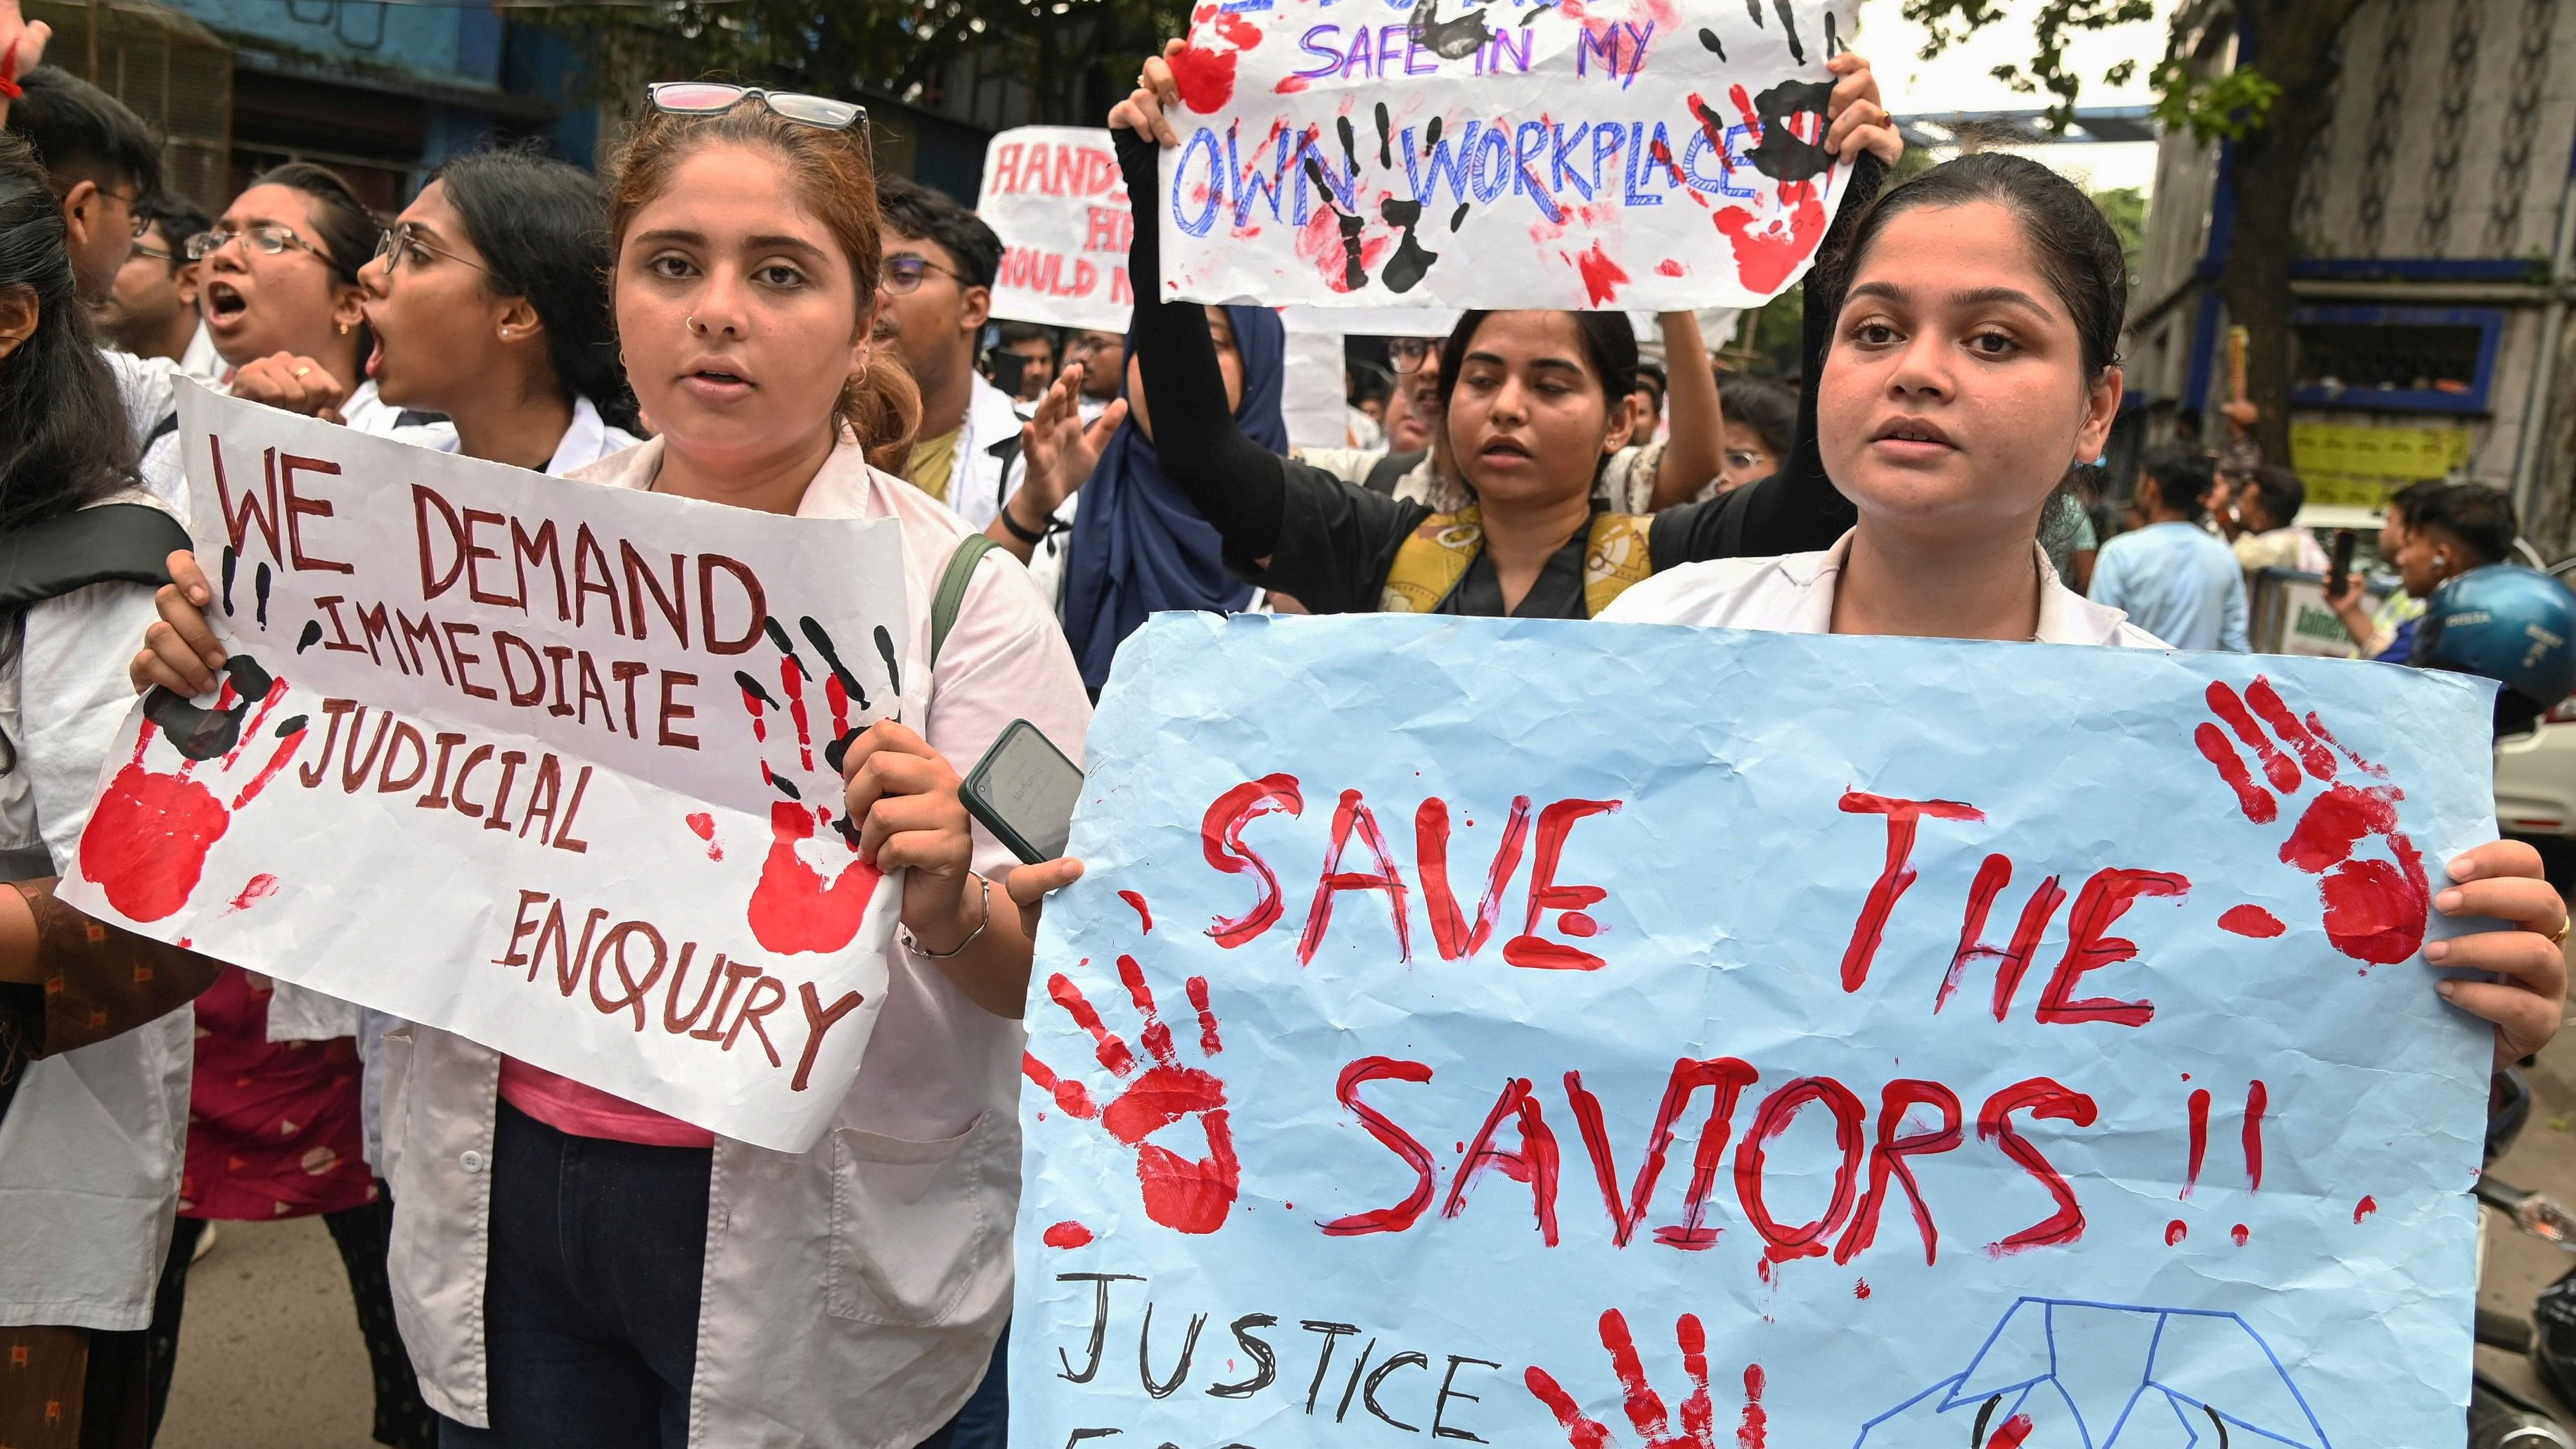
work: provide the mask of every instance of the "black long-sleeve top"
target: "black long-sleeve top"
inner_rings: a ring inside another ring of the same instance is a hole
[[[1135,216],[1129,268],[1138,296],[1132,329],[1161,469],[1224,538],[1228,568],[1245,581],[1290,594],[1315,613],[1376,611],[1401,544],[1433,513],[1425,504],[1388,497],[1254,444],[1235,424],[1201,305],[1160,298],[1158,155],[1154,144],[1122,128],[1114,137]],[[1826,477],[1815,438],[1813,387],[1802,397],[1799,442],[1780,474],[1708,501],[1664,510],[1650,524],[1649,553],[1655,571],[1707,559],[1794,553],[1827,548],[1854,523],[1857,514]],[[1583,565],[1588,525],[1559,548],[1517,609],[1505,610],[1498,575],[1481,554],[1435,612],[1472,616],[1588,618]],[[1819,254],[1821,272],[1885,177],[1884,165],[1867,156],[1855,167],[1842,209]],[[1833,321],[1817,287],[1804,317],[1805,376],[1817,376]]]

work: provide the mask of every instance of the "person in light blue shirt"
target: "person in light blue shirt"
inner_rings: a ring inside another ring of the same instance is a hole
[[[2099,550],[2088,592],[2093,601],[2124,610],[2132,623],[2180,649],[2248,651],[2248,610],[2241,569],[2231,549],[2201,527],[2214,477],[2208,458],[2174,449],[2151,454],[2143,467],[2131,508],[2142,525],[2109,541]]]

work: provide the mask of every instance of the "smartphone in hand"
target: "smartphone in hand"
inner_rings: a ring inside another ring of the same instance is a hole
[[[1022,718],[1008,725],[960,783],[960,799],[970,814],[1025,863],[1038,863],[1063,856],[1084,774],[1033,725]]]
[[[2358,539],[2358,531],[2348,528],[2337,530],[2332,552],[2331,567],[2326,577],[2325,590],[2329,599],[2342,594],[2347,587]]]

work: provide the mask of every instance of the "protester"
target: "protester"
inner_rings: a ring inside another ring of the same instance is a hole
[[[2035,544],[2041,517],[2071,463],[2099,456],[2117,414],[2123,384],[2116,351],[2126,304],[2126,267],[2118,238],[2081,190],[2035,161],[1986,151],[1950,161],[1892,190],[1861,219],[1843,262],[1845,282],[1816,391],[1820,450],[1834,484],[1857,506],[1857,526],[1825,553],[1709,562],[1667,571],[1623,593],[1605,619],[1805,632],[2159,648],[2162,644],[2116,610],[2081,599],[2056,579]],[[2493,917],[2515,928],[2427,943],[2424,957],[2447,974],[2433,988],[2454,1005],[2495,1024],[2495,1061],[2508,1064],[2551,1040],[2564,1012],[2568,969],[2558,942],[2569,917],[2528,845],[2494,841],[2455,858],[2433,908],[2455,918]]]
[[[2426,600],[2410,593],[2393,578],[2414,512],[2449,484],[2434,478],[2408,484],[2391,495],[2384,509],[2374,551],[2382,572],[2393,582],[2375,609],[2363,611],[2370,585],[2356,573],[2348,577],[2348,590],[2328,596],[2327,601],[2354,640],[2352,658],[2376,658],[2392,645],[2399,629],[2425,612]]]
[[[62,214],[74,277],[82,301],[95,308],[111,301],[116,277],[145,226],[137,205],[160,186],[160,146],[147,125],[112,96],[56,67],[39,66],[45,27],[38,21],[13,37],[0,33],[0,59],[13,53],[23,94],[14,99],[0,92],[0,124],[31,144]],[[109,351],[108,364],[126,411],[134,445],[140,448],[173,409],[175,364]],[[0,23],[15,19],[15,4]]]
[[[1312,612],[1397,611],[1587,618],[1653,569],[1692,559],[1829,542],[1848,516],[1821,474],[1793,468],[1766,485],[1649,518],[1614,511],[1595,495],[1604,462],[1631,441],[1637,345],[1624,313],[1466,312],[1442,347],[1441,418],[1472,502],[1453,514],[1383,495],[1262,447],[1233,422],[1200,326],[1182,304],[1139,305],[1134,326],[1144,390],[1157,404],[1171,485],[1156,505],[1168,516],[1202,516],[1225,544],[1190,558],[1201,577],[1220,561],[1243,579],[1290,593]],[[1163,111],[1178,99],[1165,55],[1147,59],[1138,89],[1111,114],[1132,204],[1139,215],[1157,214],[1156,144],[1178,144]],[[1827,148],[1849,162],[1872,153],[1848,184],[1856,196],[1875,188],[1878,165],[1902,149],[1876,102],[1867,62],[1848,50],[1829,62],[1837,76]],[[1144,614],[1093,621],[1086,649],[1083,621],[1068,614],[1088,681],[1104,677],[1111,648]],[[1160,274],[1158,236],[1140,226],[1131,245],[1130,276],[1147,280]],[[1695,320],[1684,312],[1689,347],[1672,346],[1676,355],[1699,355]],[[1715,413],[1715,378],[1699,366],[1683,372],[1704,386]],[[1685,494],[1716,473],[1713,416],[1708,469],[1689,481]]]
[[[205,385],[218,381],[225,367],[198,310],[199,266],[184,256],[187,239],[211,227],[211,218],[186,198],[155,192],[137,206],[147,230],[133,242],[128,258],[115,275],[109,301],[95,311],[95,321],[107,343],[143,359],[165,359],[176,364],[180,374]]]
[[[998,325],[997,353],[1015,354],[1021,361],[1015,387],[1003,389],[1017,404],[1033,404],[1041,398],[1058,372],[1058,348],[1055,330],[1038,324],[1006,320]]]
[[[1393,375],[1369,363],[1345,361],[1346,416],[1345,421],[1345,445],[1353,448],[1382,449],[1386,446],[1385,423],[1388,400],[1393,388]]]
[[[614,324],[600,279],[609,271],[606,192],[588,173],[523,149],[473,152],[443,165],[380,241],[375,257],[360,270],[361,312],[378,345],[366,368],[386,406],[442,413],[453,426],[426,431],[403,429],[396,436],[444,450],[562,476],[634,445],[635,411],[617,362]]]
[[[2168,450],[2151,454],[2142,467],[2130,505],[2136,525],[2102,546],[2086,593],[2094,603],[2124,611],[2133,624],[2169,644],[2183,649],[2247,652],[2249,645],[2244,578],[2230,549],[2202,527],[2213,476],[2210,460],[2198,453]]]
[[[2445,581],[2478,568],[2509,560],[2518,530],[2510,496],[2487,485],[2442,484],[2411,500],[2393,559],[2403,594],[2421,604]],[[2366,595],[2361,579],[2353,576],[2342,591],[2326,601],[2356,640],[2380,645],[2368,657],[2402,664],[2409,660],[2421,611],[2396,623],[2384,638],[2364,609]]]
[[[1664,365],[1651,359],[1641,359],[1637,366],[1635,386],[1632,391],[1636,413],[1632,435],[1642,442],[1657,441],[1663,427],[1665,397],[1668,387],[1668,378]]]
[[[2331,563],[2312,531],[2296,525],[2296,518],[2305,501],[2305,485],[2294,471],[2274,465],[2261,465],[2243,478],[2232,495],[2236,526],[2230,542],[2241,569],[2251,577],[2270,567],[2323,575]]]
[[[1758,482],[1778,472],[1790,452],[1798,427],[1799,402],[1796,390],[1772,379],[1728,371],[1717,378],[1722,418],[1721,473],[1698,496],[1713,497]]]
[[[1002,874],[1010,853],[967,821],[956,777],[1015,718],[1078,754],[1088,709],[1055,626],[1021,570],[999,561],[975,568],[946,647],[930,660],[931,599],[970,528],[913,486],[868,467],[846,422],[878,406],[846,395],[879,375],[866,364],[883,261],[869,154],[856,105],[707,83],[656,86],[653,109],[631,131],[612,191],[613,291],[629,381],[660,435],[580,474],[590,481],[783,514],[890,519],[902,529],[909,617],[906,715],[927,733],[883,721],[849,744],[846,803],[861,859],[908,870],[879,1034],[828,1135],[801,1157],[730,1141],[422,1025],[398,1034],[385,1134],[403,1220],[393,1267],[403,1331],[449,1446],[677,1446],[689,1440],[914,1443],[937,1432],[980,1381],[1009,1305],[1021,1011],[1032,952],[1021,909],[1078,872],[1070,863]],[[211,679],[202,571],[181,557],[134,678],[194,691]],[[940,1222],[848,1212],[849,1202],[941,1202]],[[892,1283],[961,1285],[921,1301],[889,1301]]]
[[[14,601],[0,617],[0,866],[16,888],[0,892],[0,1079],[0,1213],[9,1245],[0,1258],[0,1443],[137,1446],[148,1442],[147,1322],[178,1189],[191,1028],[183,1003],[211,974],[195,957],[102,928],[50,899],[50,878],[73,857],[131,698],[111,666],[150,618],[159,555],[186,534],[134,487],[130,423],[94,335],[67,244],[68,218],[28,143],[0,135],[0,557],[0,590]],[[136,973],[170,975],[157,990]]]
[[[382,234],[375,220],[337,172],[298,161],[256,175],[209,232],[192,239],[186,250],[202,264],[201,303],[218,350],[235,369],[228,383],[234,394],[293,411],[329,417],[362,432],[387,435],[396,427],[423,421],[382,400],[375,378],[364,374],[374,340],[366,325],[359,269],[374,256]],[[147,456],[146,477],[152,477],[157,461]]]
[[[879,342],[891,344],[919,388],[923,406],[919,433],[905,478],[980,529],[992,523],[1024,471],[1017,458],[1021,422],[1010,397],[986,380],[976,366],[977,341],[988,318],[1002,247],[990,227],[959,202],[904,178],[889,177],[880,182],[885,241],[884,302],[878,313]]]
[[[1043,394],[1020,435],[1026,476],[986,530],[986,535],[1026,564],[1042,596],[1061,607],[1066,560],[1080,500],[1075,491],[1088,479],[1129,413],[1129,403],[1118,398],[1096,411],[1089,408],[1089,374],[1097,363],[1071,362]]]
[[[1391,427],[1383,443],[1346,449],[1297,449],[1290,456],[1349,482],[1402,501],[1425,503],[1436,512],[1456,512],[1472,499],[1456,463],[1435,440],[1441,405],[1440,352],[1444,339],[1399,339],[1389,348],[1400,386],[1415,398],[1404,409],[1416,422],[1410,447],[1398,447]],[[1614,512],[1647,514],[1697,496],[1708,497],[1723,464],[1723,423],[1716,386],[1700,387],[1693,376],[1670,396],[1671,428],[1667,438],[1652,437],[1652,423],[1631,423],[1629,441],[1607,457],[1595,481],[1595,490]],[[1668,356],[1704,356],[1695,313],[1659,314],[1658,324]],[[1655,406],[1660,411],[1665,400],[1658,385]]]
[[[1424,453],[1433,447],[1437,430],[1437,383],[1438,379],[1437,338],[1396,338],[1389,341],[1390,360],[1395,374],[1384,423],[1385,445],[1389,456]],[[1435,464],[1435,470],[1446,476],[1453,471]]]
[[[1064,359],[1068,363],[1079,362],[1086,366],[1080,395],[1082,418],[1087,424],[1120,397],[1124,381],[1125,339],[1123,333],[1098,329],[1084,329],[1073,332],[1067,342]]]
[[[1288,445],[1281,404],[1286,336],[1276,312],[1260,306],[1140,305],[1137,310],[1138,344],[1130,349],[1125,395],[1131,411],[1103,448],[1089,473],[1064,560],[1062,610],[1065,632],[1086,687],[1096,692],[1104,684],[1117,646],[1149,613],[1170,609],[1241,609],[1251,601],[1251,587],[1231,576],[1220,556],[1219,535],[1166,476],[1154,428],[1151,396],[1172,385],[1143,374],[1142,341],[1147,319],[1169,311],[1199,344],[1193,404],[1220,411],[1246,448],[1275,460]]]

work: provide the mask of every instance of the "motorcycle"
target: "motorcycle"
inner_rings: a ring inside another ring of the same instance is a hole
[[[2563,1401],[2576,1401],[2576,1268],[2544,1290],[2529,1319],[2480,1306],[2476,1311],[2475,1336],[2478,1343],[2528,1357],[2548,1390]],[[2576,1449],[2576,1441],[2547,1409],[2480,1369],[2474,1372],[2467,1422],[2468,1449]],[[2519,1188],[2483,1172],[2474,1193],[2481,1206],[2522,1232],[2576,1254],[2576,1214],[2543,1193]],[[2532,1105],[2531,1091],[2519,1070],[2510,1069],[2496,1078],[2484,1156],[2490,1163],[2506,1149],[2528,1119]]]

